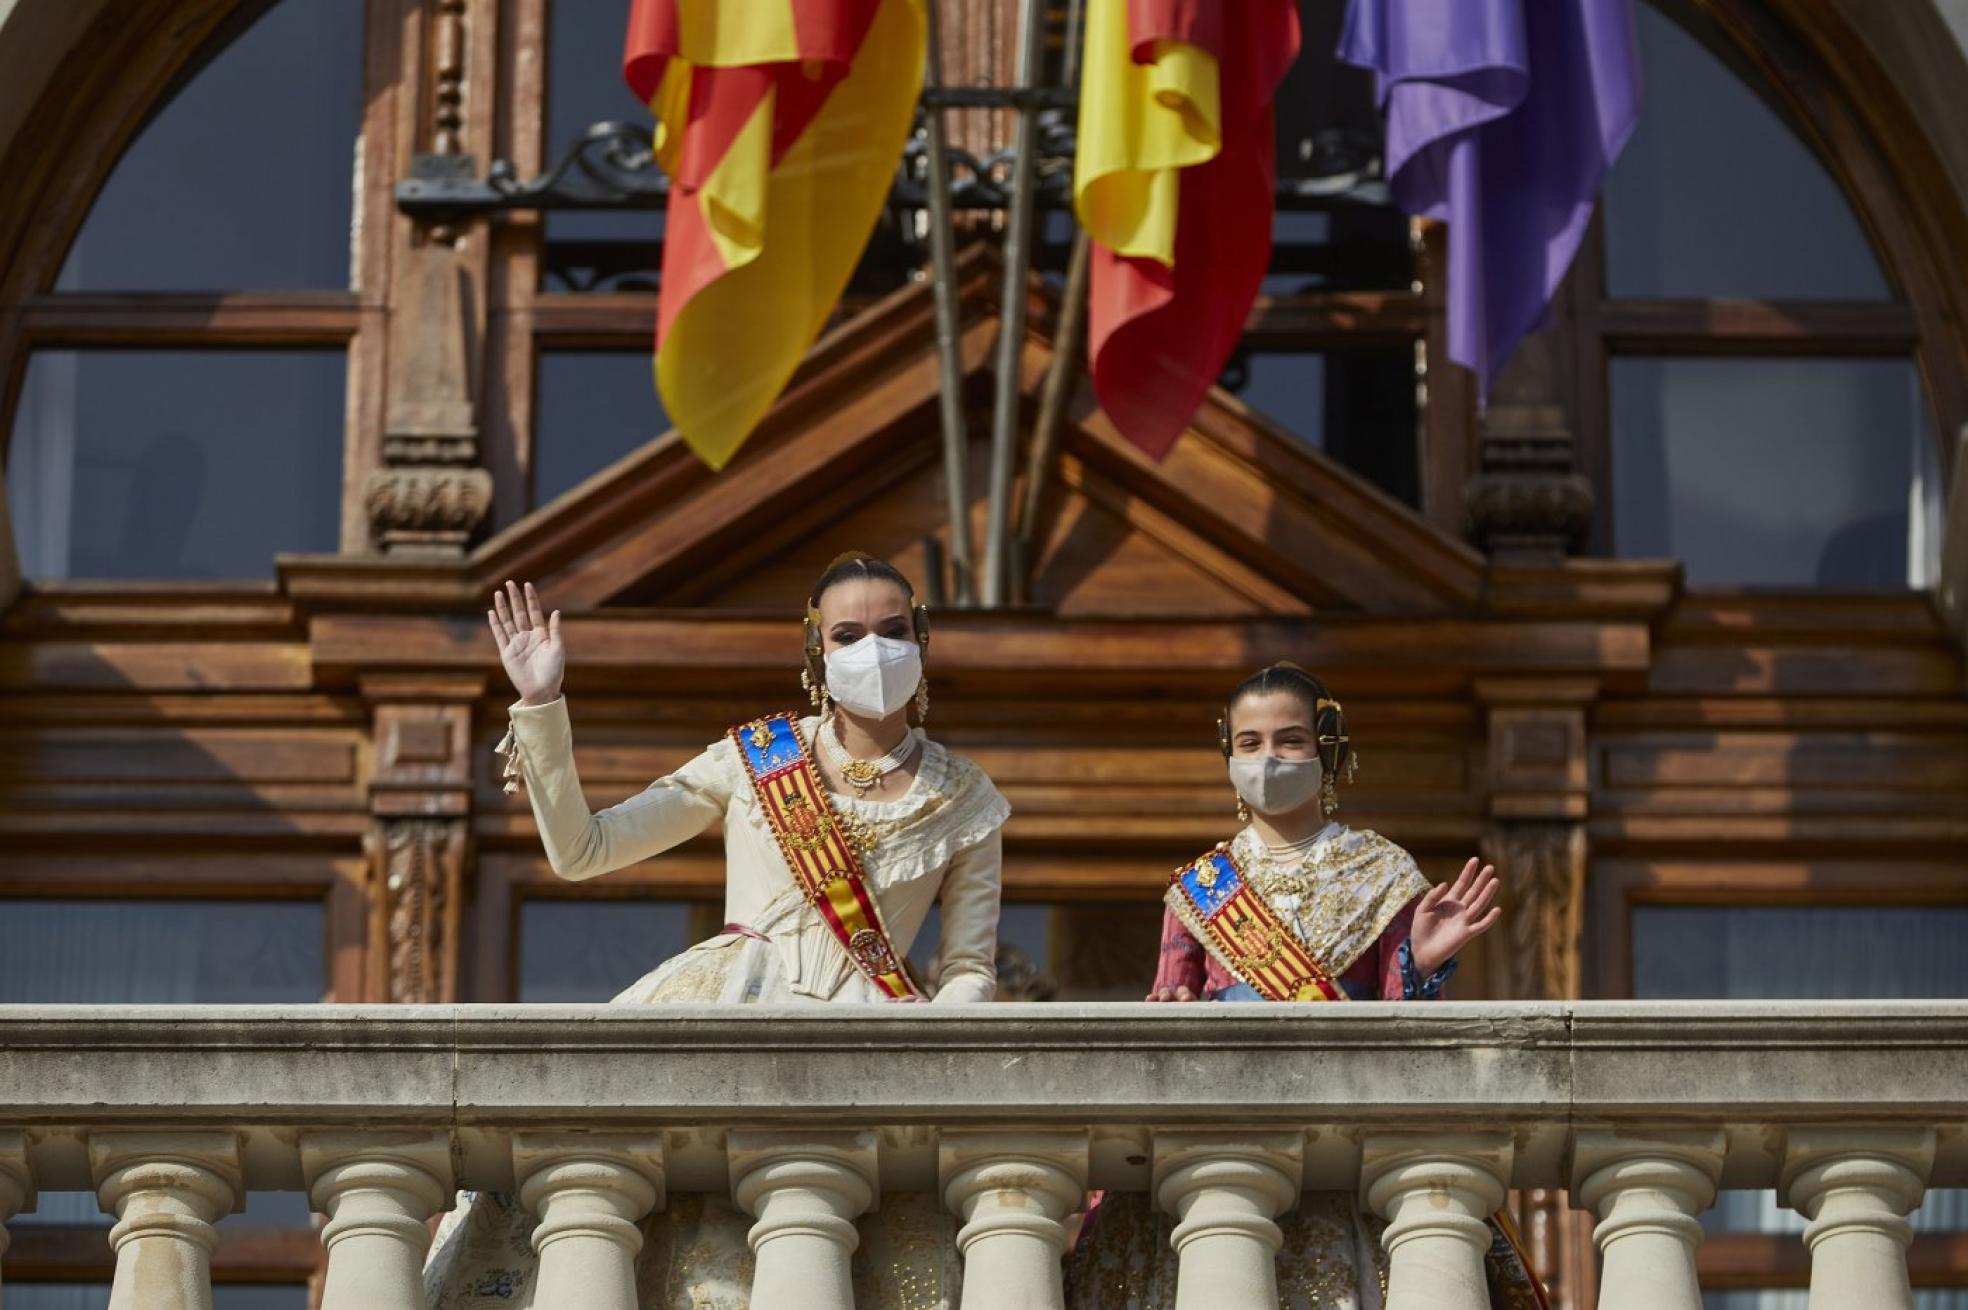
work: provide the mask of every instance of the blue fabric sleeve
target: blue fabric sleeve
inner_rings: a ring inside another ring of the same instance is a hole
[[[1435,1000],[1441,998],[1443,988],[1456,971],[1458,960],[1453,956],[1425,980],[1420,977],[1413,959],[1410,939],[1404,939],[1398,949],[1397,958],[1401,973],[1403,989],[1402,1000]]]

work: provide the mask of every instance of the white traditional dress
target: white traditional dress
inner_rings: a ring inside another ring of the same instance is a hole
[[[551,867],[562,879],[583,880],[650,858],[722,823],[726,854],[726,931],[662,963],[615,998],[620,1004],[865,1002],[883,999],[796,884],[759,804],[737,746],[728,736],[633,798],[591,815],[576,770],[565,700],[512,708],[510,735],[502,745],[510,775],[523,777]],[[1001,883],[1001,829],[1010,808],[985,774],[966,758],[924,738],[913,784],[902,797],[885,801],[829,796],[856,841],[865,873],[897,955],[906,955],[933,904],[942,905],[939,950],[923,984],[936,1004],[989,1001],[995,992],[995,954]],[[746,1236],[752,1220],[724,1197],[678,1196],[644,1222],[638,1269],[640,1304],[701,1310],[738,1310],[748,1304],[753,1262]],[[424,1279],[432,1310],[530,1307],[538,1261],[530,1246],[533,1218],[506,1195],[463,1193],[434,1240]],[[930,1310],[956,1305],[961,1274],[954,1253],[955,1223],[936,1197],[889,1196],[879,1215],[864,1218],[855,1259],[856,1305],[866,1310]],[[808,716],[799,725],[810,744],[821,720]]]

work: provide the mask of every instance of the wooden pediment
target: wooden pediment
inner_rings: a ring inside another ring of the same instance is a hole
[[[856,548],[882,554],[922,580],[928,539],[947,543],[932,299],[927,285],[885,299],[824,338],[759,431],[723,473],[712,474],[670,433],[483,543],[454,582],[461,600],[509,577],[533,578],[569,613],[619,606],[789,612],[797,609],[814,575],[838,552]],[[1469,613],[1481,604],[1481,555],[1224,393],[1213,393],[1165,461],[1150,461],[1113,431],[1083,378],[1071,403],[1031,576],[1030,605],[1071,617],[1281,617],[1323,612],[1393,615]],[[995,258],[977,250],[963,261],[961,352],[971,419],[972,541],[982,556],[990,387],[998,325]],[[1049,293],[1037,283],[1022,367],[1028,422],[1051,358]]]

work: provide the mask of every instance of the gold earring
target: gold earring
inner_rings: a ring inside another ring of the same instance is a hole
[[[1248,825],[1251,821],[1251,814],[1247,805],[1239,793],[1237,800],[1236,812],[1240,823]]]
[[[816,687],[810,669],[803,668],[800,675],[800,685],[808,693],[810,704],[817,709],[821,706],[822,696],[820,689]]]
[[[925,723],[929,712],[930,699],[926,674],[920,682],[914,697],[914,705],[917,715],[918,724]]]
[[[1322,810],[1324,817],[1330,819],[1337,811],[1339,807],[1335,781],[1329,772],[1325,777],[1322,784]]]

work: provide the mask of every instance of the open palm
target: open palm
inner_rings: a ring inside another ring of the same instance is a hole
[[[1415,911],[1409,943],[1415,967],[1424,977],[1438,970],[1467,944],[1493,926],[1501,915],[1501,907],[1491,907],[1499,885],[1493,867],[1471,858],[1453,883],[1438,884],[1423,896]]]
[[[544,616],[536,590],[530,582],[521,587],[510,580],[494,596],[494,608],[486,613],[505,670],[524,704],[536,705],[549,703],[559,696],[566,663],[558,610]]]

